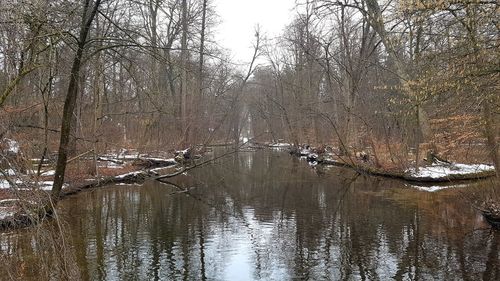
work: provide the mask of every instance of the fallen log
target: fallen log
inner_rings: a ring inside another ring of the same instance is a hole
[[[115,164],[122,165],[124,164],[124,161],[116,159],[109,158],[100,156],[96,159],[99,161],[107,162],[111,162]]]
[[[175,165],[179,163],[175,160],[170,158],[169,159],[159,158],[155,158],[143,157],[137,159],[133,161],[133,165],[142,167],[147,168],[152,168]]]

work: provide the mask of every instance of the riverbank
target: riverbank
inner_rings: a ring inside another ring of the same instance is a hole
[[[387,169],[379,168],[372,164],[370,159],[374,158],[365,152],[359,152],[352,156],[335,154],[329,151],[322,146],[321,148],[316,148],[308,146],[295,147],[287,143],[273,143],[265,145],[272,149],[286,150],[293,155],[304,158],[313,165],[329,165],[347,167],[366,174],[404,180],[409,182],[420,183],[446,183],[460,181],[478,180],[496,176],[494,166],[487,164],[470,164],[446,162],[438,161],[429,165],[424,165],[417,170],[413,167],[404,169]]]
[[[38,223],[53,214],[46,213],[47,206],[51,206],[50,193],[52,187],[54,171],[47,169],[35,179],[33,170],[25,174],[15,171],[9,171],[12,178],[6,178],[0,179],[0,231],[11,230],[26,227]],[[108,153],[98,157],[97,172],[94,176],[82,170],[78,171],[74,167],[68,171],[68,182],[63,187],[60,199],[76,194],[82,191],[111,184],[122,184],[142,183],[147,177],[157,176],[159,171],[168,168],[172,168],[180,164],[173,158],[168,158],[163,154],[154,156],[135,153],[122,153]],[[86,166],[87,159],[82,161],[74,166]]]
[[[269,149],[287,150],[291,155],[305,159],[313,166],[318,165],[327,165],[344,167],[352,169],[360,173],[370,175],[401,180],[415,185],[417,189],[425,191],[436,191],[459,185],[464,182],[481,180],[491,178],[491,189],[496,193],[496,173],[494,166],[486,164],[470,164],[447,162],[438,160],[433,163],[417,168],[410,168],[398,170],[385,170],[369,164],[369,156],[364,153],[343,157],[332,153],[323,148],[315,148],[308,146],[297,147],[284,143],[266,144]],[[474,199],[470,200],[473,207],[480,212],[489,224],[495,229],[500,229],[500,201],[497,195],[484,195]],[[429,186],[433,184],[437,185]]]

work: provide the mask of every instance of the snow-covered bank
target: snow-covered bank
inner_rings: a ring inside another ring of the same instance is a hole
[[[16,190],[39,190],[50,191],[54,182],[52,181],[25,181],[27,182],[18,179],[18,180],[14,181],[15,186],[13,186],[6,180],[0,180],[0,189],[5,189],[16,188]],[[65,184],[64,183],[63,188],[65,188],[69,185]]]
[[[482,164],[461,164],[459,163],[445,164],[439,163],[441,164],[432,164],[434,165],[419,168],[417,172],[414,168],[406,170],[406,173],[410,176],[417,178],[439,178],[448,177],[451,175],[465,175],[476,174],[484,172],[490,172],[494,171],[494,166],[490,165]]]
[[[64,184],[60,198],[63,198],[80,192],[84,190],[90,189],[112,184],[134,184],[141,183],[149,177],[153,177],[158,175],[158,171],[177,164],[172,158],[147,158],[148,161],[153,163],[150,169],[143,169],[112,176],[89,179],[84,179],[70,185]],[[0,231],[8,229],[15,229],[25,227],[39,222],[38,218],[26,213],[26,210],[15,207],[2,207],[0,203]],[[39,191],[41,196],[46,191],[52,190],[53,181],[40,181],[38,182],[30,181],[28,176],[25,181],[18,179],[13,182],[17,190],[28,190]],[[13,188],[7,180],[0,179],[0,188],[8,189]],[[34,208],[46,206],[48,201],[38,202]],[[45,218],[46,214],[43,212],[37,215],[41,218]],[[15,198],[10,198],[3,200],[14,200],[18,200]]]
[[[407,187],[416,189],[421,191],[430,192],[435,192],[447,189],[464,188],[470,185],[467,184],[463,184],[447,185],[436,185],[428,186],[418,185],[406,184]]]
[[[134,151],[132,155],[130,151],[120,150],[120,153],[107,153],[102,156],[99,156],[97,165],[99,169],[103,168],[112,169],[115,171],[104,170],[104,173],[99,172],[100,175],[115,176],[120,180],[135,176],[149,170],[154,173],[155,168],[162,169],[179,163],[173,158],[163,157],[159,156],[153,157],[147,154],[140,154]],[[3,170],[0,174],[0,189],[33,190],[38,190],[51,191],[53,183],[53,177],[55,174],[55,170],[46,168],[39,173],[42,178],[35,177],[37,170],[33,168],[23,173],[15,169],[10,168]],[[132,169],[138,170],[130,173],[122,173],[125,171],[129,171]],[[69,187],[66,183],[63,188]],[[100,179],[94,178],[91,181]]]
[[[404,171],[390,170],[385,170],[374,166],[367,158],[356,155],[344,159],[324,149],[312,148],[308,146],[303,146],[299,147],[290,147],[290,154],[307,159],[313,166],[317,164],[338,166],[347,167],[365,173],[377,176],[387,177],[400,179],[412,182],[444,182],[467,180],[476,180],[491,177],[495,175],[495,171],[494,166],[486,164],[475,164],[447,163],[443,162],[419,168],[417,172],[413,167]],[[431,189],[428,190],[438,190],[437,188]]]
[[[348,167],[363,172],[377,176],[396,178],[412,182],[446,182],[466,180],[477,180],[495,176],[495,170],[492,166],[483,164],[472,165],[464,164],[452,164],[453,167],[432,166],[420,168],[418,173],[411,169],[402,172],[392,171],[388,171],[361,164],[351,164],[341,161],[330,159],[324,159],[321,164],[340,166]]]

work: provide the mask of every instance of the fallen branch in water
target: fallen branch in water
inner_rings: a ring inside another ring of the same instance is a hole
[[[200,163],[195,163],[194,165],[186,167],[174,173],[158,176],[153,179],[158,180],[159,180],[167,178],[171,178],[177,176],[195,168],[198,167],[202,166],[222,158],[235,153],[239,151],[238,150],[234,150],[223,154],[218,156],[204,161]]]
[[[249,139],[245,142],[244,142],[235,149],[233,150],[210,159],[203,161],[200,163],[193,162],[195,163],[191,166],[188,166],[174,173],[154,177],[154,181],[155,180],[161,181],[163,179],[175,177],[195,168],[200,167],[232,154],[236,153],[241,150],[239,149],[254,139],[258,137],[257,135],[256,137]]]

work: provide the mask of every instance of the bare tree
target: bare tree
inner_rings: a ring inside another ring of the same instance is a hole
[[[77,45],[77,49],[74,58],[70,74],[69,83],[64,106],[61,129],[59,149],[54,182],[51,194],[52,198],[56,203],[59,198],[64,181],[70,139],[71,125],[72,117],[75,109],[78,90],[79,75],[82,65],[82,60],[85,49],[86,49],[87,39],[95,17],[98,11],[101,0],[94,0],[96,1],[86,0],[84,2],[82,13],[82,20]]]

